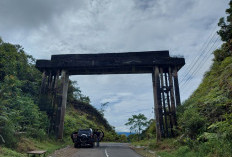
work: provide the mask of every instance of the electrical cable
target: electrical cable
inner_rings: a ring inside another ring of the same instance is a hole
[[[181,83],[181,87],[184,87],[184,85],[188,84],[189,81],[192,77],[193,76],[199,71],[208,60],[210,58],[210,54],[211,55],[213,54],[208,52],[211,52],[217,48],[218,48],[218,46],[222,43],[219,43],[216,47],[214,46],[216,42],[217,43],[219,39],[219,35],[216,40],[214,42],[211,47],[207,52],[206,54],[201,60],[195,69],[192,73],[182,85]]]
[[[198,60],[199,62],[200,57],[204,55],[207,51],[206,51],[209,46],[209,45],[212,41],[214,38],[214,37],[217,33],[216,31],[208,42],[207,44],[201,52],[201,54],[196,57],[195,58],[193,62],[191,63],[193,63],[189,70],[186,69],[187,72],[181,80],[180,83],[181,84],[189,74],[192,70],[194,67],[195,69],[195,65],[196,67]]]

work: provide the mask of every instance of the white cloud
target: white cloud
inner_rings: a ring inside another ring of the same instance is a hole
[[[186,66],[179,73],[180,78],[182,78],[191,65],[192,60],[201,53],[200,49],[217,23],[218,19],[224,15],[225,10],[228,6],[228,0],[188,0],[184,1],[174,0],[120,0],[116,1],[112,0],[88,0],[76,1],[72,0],[66,1],[38,1],[32,2],[28,0],[23,0],[19,2],[16,0],[0,1],[0,36],[6,41],[22,45],[28,53],[39,59],[49,59],[52,54],[82,53],[117,52],[160,50],[164,50],[168,49],[172,55],[184,55],[186,59]],[[105,115],[111,124],[116,126],[117,130],[126,130],[124,124],[129,116],[136,114],[140,111],[150,118],[154,116],[152,114],[153,100],[151,75],[103,75],[93,76],[73,76],[70,78],[77,81],[84,94],[90,96],[92,103],[98,107],[101,103],[109,101],[110,103]],[[192,76],[193,78],[188,85],[181,89],[181,94],[182,100],[186,99],[197,86],[202,78],[204,72],[209,68],[210,64],[209,60],[199,72]]]

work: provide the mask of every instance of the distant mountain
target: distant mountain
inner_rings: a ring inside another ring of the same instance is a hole
[[[128,137],[130,135],[135,133],[125,132],[116,132],[118,135],[122,135],[123,134],[127,136]]]

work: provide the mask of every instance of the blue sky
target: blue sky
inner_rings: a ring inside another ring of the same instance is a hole
[[[203,75],[209,68],[213,56],[209,53],[221,44],[215,35],[211,42],[208,37],[218,30],[217,23],[220,17],[225,16],[225,10],[228,6],[229,0],[131,0],[68,0],[64,1],[60,0],[0,0],[0,35],[4,41],[22,45],[27,53],[34,56],[37,59],[50,59],[51,54],[100,53],[139,51],[160,50],[169,50],[172,55],[181,55],[185,57],[186,61],[186,65],[179,72],[179,76],[181,84],[181,97],[182,101],[186,100],[197,87],[202,79]],[[128,131],[128,127],[124,125],[129,117],[133,114],[143,113],[149,118],[154,118],[153,108],[154,105],[152,91],[152,83],[150,74],[135,75],[102,75],[80,76],[71,76],[71,80],[76,80],[82,91],[82,93],[90,97],[92,104],[99,109],[101,103],[109,102],[105,115],[111,125],[115,126],[117,131]],[[200,68],[198,72],[193,73],[191,72],[187,73],[197,58],[202,61],[198,63]],[[207,47],[206,41],[210,41]],[[204,46],[208,48],[204,50]],[[188,83],[184,83],[187,79]]]

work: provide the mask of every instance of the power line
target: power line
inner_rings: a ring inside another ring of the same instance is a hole
[[[210,34],[205,42],[202,46],[200,50],[201,52],[206,44],[207,46],[210,42],[206,42],[210,39],[210,41],[211,41],[213,37],[214,37],[217,32],[216,28],[217,30],[217,25],[214,25],[216,26],[212,29],[212,33],[210,33]],[[192,63],[195,62],[195,61],[197,57],[197,56],[194,58]],[[211,39],[209,38],[211,37]],[[194,64],[193,63],[193,65],[194,65]],[[207,43],[208,43],[208,44],[207,44]]]
[[[202,50],[201,49],[201,54],[195,57],[193,62],[191,63],[193,63],[191,67],[190,66],[189,70],[186,69],[187,72],[181,80],[180,83],[181,84],[189,74],[194,67],[195,69],[195,65],[196,67],[198,60],[199,62],[200,57],[205,54],[207,49],[209,45],[212,41],[217,33],[218,32],[214,32],[212,37],[211,38],[208,42],[206,40],[205,44],[203,44],[203,47],[201,48]],[[204,47],[204,46],[205,45],[207,46]],[[212,34],[209,36],[210,37]]]
[[[195,69],[192,73],[187,79],[181,86],[182,87],[188,83],[192,76],[194,76],[203,66],[209,58],[209,56],[212,54],[208,52],[212,52],[213,48],[215,51],[215,48],[219,48],[217,47],[222,43],[220,43],[215,47],[214,48],[215,43],[217,43],[219,39],[219,35],[216,40],[214,42],[210,49],[208,50],[206,54],[201,60]]]
[[[214,25],[216,26],[212,29],[212,33],[210,33],[210,34],[205,42],[202,46],[200,50],[201,51],[201,55],[200,56],[202,55],[204,48],[205,47],[207,47],[209,43],[210,43],[217,32],[216,28],[217,30],[217,25]],[[189,71],[187,68],[186,71],[187,71],[184,75],[183,73],[184,76],[180,82],[181,82],[186,78],[188,74],[196,64],[196,63],[198,59],[196,59],[200,57],[198,56],[196,56],[193,60],[193,62],[190,62],[195,64],[192,64],[192,67],[190,63],[191,68],[190,66]]]
[[[219,48],[221,44],[220,42],[216,47],[216,49],[215,50]],[[227,51],[231,48],[228,48],[224,51]],[[187,88],[187,92],[189,89],[190,88]],[[205,61],[203,65],[206,63]],[[207,61],[209,59],[208,57]],[[187,87],[186,85],[185,88]]]
[[[205,63],[206,63],[205,58],[210,56],[212,54],[208,53],[211,52],[213,47],[214,47],[215,43],[218,41],[219,37],[218,36],[217,40],[216,40],[208,51],[206,55],[202,58],[200,62],[192,73],[187,79],[181,86],[183,87],[191,78],[191,77],[195,75],[197,71],[198,71],[202,68]],[[202,64],[203,62],[203,65]]]

